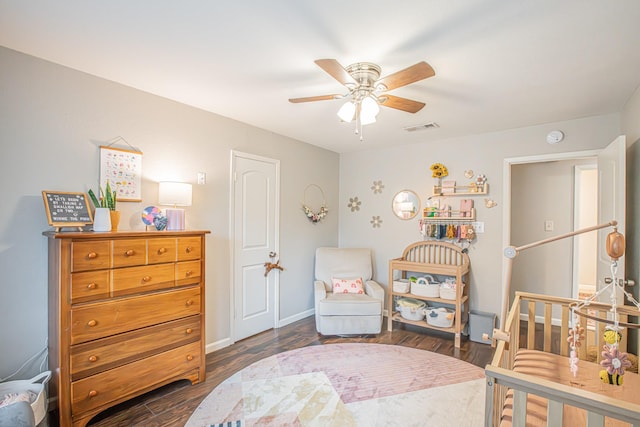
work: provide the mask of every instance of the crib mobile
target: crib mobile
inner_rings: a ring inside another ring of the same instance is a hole
[[[624,287],[624,280],[617,278],[617,260],[624,255],[625,241],[624,237],[614,225],[613,231],[607,235],[606,244],[606,250],[611,260],[610,268],[611,278],[605,286],[590,297],[571,306],[571,321],[568,341],[570,348],[570,369],[575,377],[578,372],[578,361],[577,350],[584,338],[585,329],[580,323],[580,317],[590,318],[608,323],[603,334],[604,344],[602,350],[602,358],[601,365],[604,369],[599,372],[600,379],[606,384],[622,385],[625,370],[631,366],[627,353],[619,351],[619,343],[622,338],[623,325],[629,327],[638,328],[639,325],[620,322],[617,310],[616,290],[621,290],[628,300],[640,310],[640,304]],[[612,316],[612,320],[603,320],[591,315],[587,312],[587,307],[601,295],[605,293],[609,290]]]
[[[513,259],[523,250],[587,232],[612,226],[614,230],[607,235],[606,244],[606,250],[611,260],[610,268],[611,274],[610,280],[605,280],[606,286],[601,289],[591,296],[572,305],[569,332],[567,339],[570,348],[569,367],[573,375],[577,377],[579,359],[577,355],[578,349],[584,339],[585,329],[580,322],[581,318],[596,320],[607,324],[603,334],[604,344],[601,352],[602,358],[600,363],[603,368],[599,373],[601,381],[608,384],[622,385],[625,370],[631,366],[627,353],[620,351],[619,346],[624,328],[640,328],[638,324],[620,322],[617,307],[616,293],[619,289],[627,298],[633,304],[640,310],[640,303],[628,292],[624,289],[625,281],[617,278],[618,268],[618,259],[624,255],[625,243],[624,236],[617,231],[615,220],[608,223],[586,228],[519,247],[510,246],[505,249],[504,254],[508,262],[504,289],[502,317],[500,329],[494,329],[492,338],[509,342],[509,333],[504,330],[509,302],[511,276]],[[611,308],[611,319],[605,319],[597,317],[588,313],[587,309],[590,303],[609,291]]]

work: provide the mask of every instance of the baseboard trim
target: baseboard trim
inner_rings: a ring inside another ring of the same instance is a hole
[[[284,319],[280,319],[276,327],[278,328],[283,327],[290,324],[303,319],[314,315],[315,313],[315,309],[311,309],[306,311],[305,311],[289,317]]]
[[[552,318],[551,320],[552,326],[561,326],[562,324],[561,319],[556,318]],[[543,324],[544,322],[544,316],[535,315],[535,322],[538,323]],[[523,321],[528,321],[528,314],[524,313],[520,313],[520,320]]]
[[[232,339],[228,337],[206,345],[205,348],[205,353],[208,354],[221,349],[229,346],[233,344]]]

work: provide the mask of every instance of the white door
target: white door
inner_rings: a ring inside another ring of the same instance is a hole
[[[233,339],[236,341],[275,327],[278,309],[277,302],[279,271],[274,269],[265,277],[265,262],[276,262],[278,249],[279,201],[279,161],[232,151],[232,203],[231,215],[233,276],[232,280],[233,316]]]
[[[619,136],[598,155],[598,224],[603,224],[616,219],[618,231],[624,235],[625,231],[625,164],[626,142],[625,136]],[[605,277],[611,277],[611,260],[606,251],[606,237],[613,229],[609,227],[598,231],[598,264],[597,268],[598,290],[607,285],[603,282]],[[617,278],[624,278],[624,256],[618,260],[617,272]],[[609,302],[610,293],[606,292],[598,299],[604,302]],[[617,300],[619,304],[623,303],[622,293],[618,291]]]

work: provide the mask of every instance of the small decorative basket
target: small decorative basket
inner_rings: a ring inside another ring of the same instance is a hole
[[[411,283],[411,293],[415,295],[424,297],[437,298],[440,292],[440,283],[436,282],[434,278],[430,275],[418,278],[416,281]]]
[[[423,320],[425,316],[425,311],[426,303],[417,299],[409,298],[402,297],[397,299],[397,308],[403,318],[408,320],[417,321]]]
[[[456,284],[443,284],[445,283],[441,284],[439,288],[439,292],[440,298],[450,300],[455,300],[456,298]],[[464,287],[464,283],[460,286]]]
[[[28,380],[17,380],[0,383],[0,401],[4,400],[6,396],[13,395],[24,394],[34,397],[29,402],[33,411],[36,425],[40,423],[44,419],[47,414],[47,400],[46,385],[51,377],[51,371],[45,371]]]
[[[437,308],[426,308],[426,320],[428,324],[432,326],[444,328],[448,328],[452,326],[454,321],[455,315],[454,310],[448,308],[442,307]]]
[[[402,279],[398,280],[394,280],[393,283],[393,291],[397,293],[408,293],[410,289],[410,284],[408,280],[406,279]]]

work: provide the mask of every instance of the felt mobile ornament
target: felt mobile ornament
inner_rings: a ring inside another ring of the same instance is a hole
[[[568,341],[570,345],[570,369],[574,376],[577,376],[579,359],[577,355],[577,350],[584,339],[584,328],[580,327],[576,314],[588,306],[607,290],[610,290],[610,295],[612,319],[612,324],[608,325],[603,333],[604,344],[601,353],[602,359],[600,363],[604,369],[598,373],[602,383],[614,385],[623,385],[624,370],[632,366],[627,353],[620,351],[619,346],[622,337],[617,308],[617,291],[621,291],[631,303],[640,309],[640,305],[631,294],[624,289],[624,281],[617,278],[617,261],[624,253],[624,236],[614,227],[613,231],[608,234],[606,241],[606,250],[611,259],[611,282],[590,297],[572,307],[573,328],[569,332]]]

